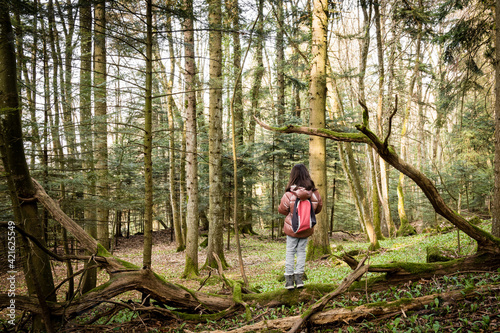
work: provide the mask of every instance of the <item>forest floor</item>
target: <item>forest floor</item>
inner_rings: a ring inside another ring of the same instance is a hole
[[[349,322],[333,325],[308,328],[308,332],[500,332],[500,294],[498,290],[463,302],[442,304],[438,300],[432,305],[417,311],[359,322]],[[332,291],[352,270],[335,256],[344,252],[359,251],[358,258],[369,255],[368,264],[380,264],[392,262],[426,262],[426,247],[433,246],[447,247],[456,257],[474,253],[475,243],[462,233],[452,231],[444,234],[420,234],[415,236],[383,240],[379,251],[370,253],[366,251],[368,245],[362,236],[338,232],[333,234],[330,239],[334,255],[329,257],[306,263],[307,284],[320,283],[332,285]],[[91,326],[81,325],[106,307],[80,317],[65,326],[60,332],[120,331],[125,332],[194,332],[218,330],[227,331],[260,321],[300,315],[314,300],[309,303],[301,303],[291,307],[265,308],[252,308],[252,320],[248,322],[243,312],[221,320],[201,323],[189,323],[139,318],[136,313],[126,310],[121,311],[107,321],[101,320]],[[410,282],[400,286],[388,286],[387,290],[376,292],[349,292],[335,298],[327,308],[351,307],[365,304],[406,298],[410,299],[434,293],[500,283],[500,272],[458,272],[450,276]],[[285,258],[285,238],[273,239],[262,230],[256,230],[258,235],[241,237],[243,262],[251,288],[264,292],[284,289],[282,280]],[[200,277],[195,280],[182,279],[185,256],[184,252],[177,252],[169,231],[154,231],[152,269],[170,282],[179,284],[190,289],[213,293],[230,293],[223,286],[216,271],[202,268],[206,258],[206,250],[201,248],[199,257]],[[142,256],[143,236],[135,235],[128,238],[119,238],[114,253],[117,257],[141,266]],[[224,273],[226,277],[236,280],[241,280],[235,244],[232,236],[229,250],[225,247],[225,258],[230,266]],[[64,265],[53,264],[56,284],[66,276]],[[137,292],[126,292],[117,299],[140,301],[141,295]],[[22,274],[17,276],[18,293],[23,294],[24,280]],[[107,280],[106,274],[102,271],[98,276],[101,283]],[[374,277],[376,273],[368,273],[363,279]],[[480,226],[488,230],[489,225]]]

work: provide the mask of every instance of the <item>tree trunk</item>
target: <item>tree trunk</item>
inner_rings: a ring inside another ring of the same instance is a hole
[[[62,11],[62,9],[58,0],[55,3],[58,10],[59,18],[63,26],[64,37],[64,71],[62,61],[61,62],[60,74],[61,88],[61,93],[64,128],[65,137],[67,141],[68,157],[68,163],[71,169],[77,157],[76,136],[75,127],[73,121],[73,112],[72,77],[72,68],[73,56],[76,45],[74,45],[73,37],[75,28],[73,10],[72,6],[68,6],[66,16]]]
[[[384,96],[384,89],[385,79],[383,43],[382,39],[383,31],[380,9],[381,4],[379,0],[374,0],[373,7],[374,5],[374,16],[376,31],[379,78],[378,87],[379,85],[377,109],[377,117],[376,121],[377,125],[377,134],[381,137],[383,136]],[[389,192],[389,185],[387,163],[380,157],[376,157],[380,167],[380,187],[381,191],[380,196],[388,235],[391,237],[395,234],[395,227],[390,207]]]
[[[209,23],[210,27],[209,40],[210,66],[209,95],[209,181],[210,185],[209,192],[209,225],[208,244],[206,265],[215,268],[218,266],[214,256],[214,253],[219,257],[224,267],[227,266],[224,255],[223,248],[223,229],[224,223],[223,219],[222,162],[222,89],[223,78],[222,77],[222,44],[221,21],[222,12],[220,0],[209,0]]]
[[[500,0],[496,0],[496,14],[495,18],[496,22],[495,53],[496,51],[495,76],[495,91],[496,95],[495,110],[495,146],[494,169],[494,185],[492,217],[492,234],[497,237],[500,237],[500,61],[497,60],[500,58]]]
[[[81,0],[79,13],[81,46],[80,49],[80,80],[79,84],[80,136],[82,163],[82,168],[87,174],[82,191],[84,199],[86,203],[84,210],[84,230],[91,236],[97,238],[96,213],[95,206],[93,202],[96,192],[94,175],[94,163],[92,117],[91,106],[91,76],[92,64],[91,60],[92,42],[91,36],[92,32],[92,10],[90,1]],[[84,293],[96,287],[97,275],[97,271],[94,267],[93,269],[86,270],[82,278],[82,292]],[[93,262],[84,264],[87,266],[93,266]]]
[[[34,169],[36,161],[36,154],[41,151],[39,132],[39,129],[36,116],[36,98],[37,66],[32,66],[31,79],[27,65],[28,59],[24,53],[25,46],[23,41],[24,37],[24,30],[22,25],[18,24],[15,28],[17,32],[17,51],[19,55],[19,65],[21,66],[20,71],[22,72],[26,88],[25,87],[26,97],[30,118],[30,139],[27,140],[31,141],[30,162],[29,161],[30,169]],[[32,28],[33,40],[31,47],[31,63],[35,64],[38,60],[38,19],[36,15],[34,15]],[[21,23],[20,12],[20,7],[16,5],[14,9],[17,23]],[[37,12],[38,6],[38,1],[33,1],[34,11]]]
[[[401,132],[401,146],[400,155],[402,159],[406,159],[407,145],[408,136],[407,131],[411,108],[413,97],[414,86],[420,71],[420,65],[422,30],[422,24],[420,21],[417,28],[418,30],[416,45],[416,55],[413,73],[410,82],[408,90],[407,102],[404,115]],[[397,187],[398,199],[398,210],[400,221],[400,225],[397,234],[400,236],[404,236],[414,234],[415,230],[409,223],[405,208],[404,189],[404,174],[400,173]],[[421,0],[418,7],[422,8]]]
[[[108,151],[107,140],[108,136],[107,123],[107,84],[106,80],[107,72],[106,68],[107,64],[106,55],[106,0],[100,0],[95,4],[94,45],[94,102],[96,122],[95,123],[95,138],[96,160],[95,168],[96,170],[96,191],[97,197],[104,201],[108,200],[109,193],[108,186]],[[107,249],[109,249],[109,210],[106,204],[97,204],[97,240]]]
[[[253,82],[250,94],[252,114],[260,118],[259,100],[260,102],[260,94],[264,72],[263,57],[263,39],[262,35],[263,31],[263,4],[264,0],[258,0],[258,14],[259,16],[257,24],[257,28],[256,45],[254,58],[255,64]],[[255,140],[256,124],[255,120],[252,116],[249,121],[248,138],[248,144],[250,148],[249,155],[253,158],[255,155]],[[245,224],[249,224],[252,225],[253,221],[253,191],[254,187],[252,183],[247,189],[248,206],[247,213],[245,217]],[[256,168],[250,168],[248,178],[253,180],[256,173]]]
[[[327,18],[328,3],[324,0],[313,0],[312,29],[312,53],[313,59],[311,67],[310,86],[310,126],[316,128],[325,128],[326,87],[325,75],[326,77],[327,38],[328,16]],[[327,212],[327,188],[326,165],[326,139],[319,137],[310,137],[309,146],[309,166],[311,177],[314,181],[324,203],[323,210]],[[307,260],[313,260],[331,252],[328,235],[328,222],[327,213],[317,215],[317,224],[315,228],[315,232],[308,243]]]
[[[278,123],[282,123],[285,118],[286,101],[285,98],[285,64],[284,41],[284,5],[283,0],[278,0],[276,3],[277,28],[276,37],[276,91],[277,97],[276,106],[276,117]],[[275,152],[277,158],[274,160],[277,170],[277,179],[274,191],[278,194],[275,198],[275,206],[278,206],[281,195],[285,190],[287,175],[284,164],[285,157],[285,153],[281,152],[284,145],[284,142],[282,136],[278,136],[274,138],[278,152]],[[280,227],[279,229],[280,233],[282,231]]]
[[[16,60],[14,46],[14,36],[10,20],[8,6],[4,3],[0,9],[0,64],[0,124],[0,143],[4,167],[10,176],[9,184],[13,185],[11,197],[14,211],[18,211],[16,224],[40,240],[44,245],[44,238],[42,224],[39,218],[36,200],[31,200],[35,195],[35,189],[31,180],[29,171],[25,156],[22,132],[21,112],[18,97]],[[39,300],[45,327],[49,333],[53,331],[50,315],[46,301],[56,301],[56,295],[51,293],[54,287],[50,263],[47,254],[30,242],[24,242],[26,256],[23,262],[25,275],[29,294],[36,294]],[[41,331],[42,325],[41,321],[36,321],[33,328]],[[14,271],[17,267],[11,266],[9,270]]]
[[[167,34],[167,38],[169,47],[170,63],[170,75],[167,80],[166,74],[166,70],[161,71],[163,85],[167,95],[167,112],[169,131],[169,164],[168,168],[169,172],[170,205],[172,214],[176,245],[177,245],[176,251],[181,252],[186,248],[186,244],[181,220],[180,199],[180,188],[178,180],[176,176],[176,170],[179,170],[179,176],[182,172],[182,168],[178,167],[176,153],[177,152],[175,139],[179,132],[176,132],[174,109],[175,107],[175,103],[172,96],[173,86],[173,81],[175,73],[174,48],[172,34],[173,33],[169,32]],[[166,26],[167,32],[172,30],[171,15],[168,15],[166,22]]]
[[[353,196],[358,218],[362,231],[367,234],[371,244],[371,248],[375,249],[379,247],[379,245],[373,224],[370,219],[368,201],[361,185],[361,181],[354,157],[352,146],[350,142],[343,143],[339,142],[339,153],[341,164],[351,192]],[[340,117],[340,119],[344,119],[344,111],[337,85],[335,79],[331,78],[327,78],[328,91],[332,93],[331,98],[335,116]]]
[[[361,181],[355,165],[354,164],[354,158],[352,153],[351,144],[347,143],[347,151],[350,172],[353,172],[353,177],[354,185],[359,196],[364,220],[365,230],[371,243],[370,248],[374,250],[380,247],[374,225],[374,222],[379,221],[378,225],[380,224],[378,206],[377,184],[374,180],[367,187],[371,186],[372,193],[376,194],[372,196],[372,200],[373,214],[374,215],[370,216],[369,204],[369,198],[361,185]],[[365,78],[370,39],[369,28],[371,24],[372,12],[372,8],[371,3],[363,0],[361,4],[364,20],[364,37],[361,42],[360,50],[359,81],[359,99],[365,104]],[[371,151],[369,148],[367,151],[369,167],[373,170],[375,167],[374,162],[371,157]]]
[[[193,21],[193,2],[189,0],[184,3],[184,7],[187,15],[183,22],[184,36],[185,69],[186,95],[187,104],[186,109],[186,132],[188,133],[186,143],[186,183],[188,199],[187,208],[186,254],[185,259],[184,277],[191,278],[199,275],[198,270],[198,235],[199,231],[198,196],[198,174],[197,151],[197,133],[196,110],[196,94],[195,90],[196,84],[196,75]]]
[[[152,24],[152,0],[146,0],[146,27],[147,31],[146,50],[146,78],[144,116],[145,117],[144,132],[144,164],[145,186],[145,210],[144,233],[143,260],[143,267],[150,268],[152,263],[151,259],[152,251],[152,230],[153,208],[153,200],[152,157],[152,65],[153,61],[152,56]]]

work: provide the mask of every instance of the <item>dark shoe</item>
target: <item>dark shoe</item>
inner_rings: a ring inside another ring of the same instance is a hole
[[[295,288],[294,283],[294,275],[285,275],[285,282],[286,280],[285,288],[289,290],[293,289]]]
[[[304,287],[304,283],[302,279],[303,278],[303,274],[296,274],[294,275],[296,288],[300,288]]]

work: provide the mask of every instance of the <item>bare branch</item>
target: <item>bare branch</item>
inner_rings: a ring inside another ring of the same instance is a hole
[[[392,120],[393,118],[397,112],[398,97],[396,94],[395,99],[395,106],[393,111],[389,117],[388,132],[384,140],[384,142],[383,144],[386,149],[388,146],[388,142],[392,129]]]

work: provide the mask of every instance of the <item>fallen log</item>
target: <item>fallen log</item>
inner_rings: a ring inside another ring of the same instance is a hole
[[[476,271],[496,271],[500,266],[500,255],[496,255],[491,253],[477,253],[471,256],[456,259],[444,262],[422,263],[417,263],[399,262],[386,264],[372,265],[368,268],[368,272],[379,273],[387,273],[381,278],[377,278],[374,283],[369,283],[369,289],[372,290],[386,289],[388,284],[393,285],[403,284],[409,281],[416,280],[425,279],[452,274],[459,272]],[[340,257],[344,261],[353,269],[357,268],[358,261],[351,256],[345,254]]]
[[[474,298],[480,295],[485,295],[493,292],[496,293],[500,292],[500,285],[486,285],[476,288],[471,288],[460,290],[455,290],[444,293],[437,293],[412,299],[404,298],[390,302],[380,302],[362,305],[355,308],[341,308],[315,313],[310,319],[310,323],[315,326],[339,324],[342,323],[352,323],[360,321],[364,319],[371,320],[383,317],[386,319],[411,311],[416,311],[422,309],[431,304],[441,306],[448,304],[452,304],[462,300]],[[233,333],[262,332],[273,330],[285,331],[290,329],[301,316],[294,316],[272,320],[266,320],[229,331],[210,331],[212,333],[216,333],[229,332]],[[205,331],[202,333],[208,333],[209,331]]]

